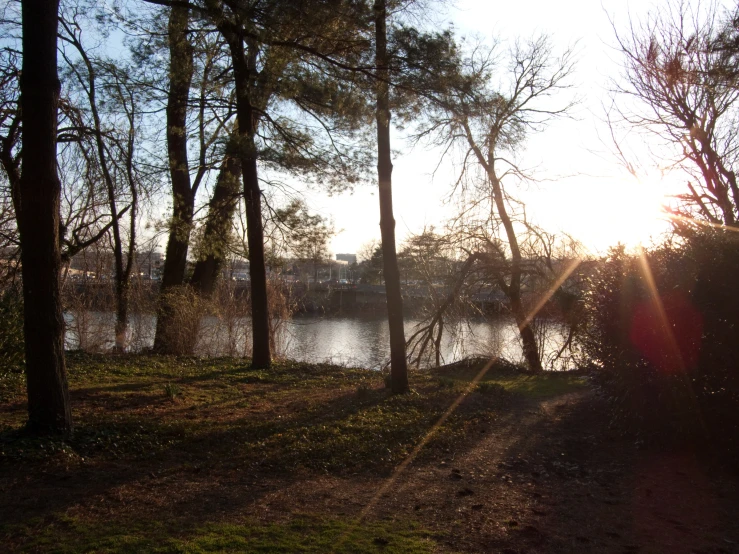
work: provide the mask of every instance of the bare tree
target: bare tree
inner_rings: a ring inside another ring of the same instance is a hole
[[[733,56],[726,49],[727,38],[724,17],[715,3],[668,2],[657,11],[650,13],[642,23],[632,21],[625,32],[619,33],[614,29],[624,65],[623,77],[613,85],[619,123],[649,133],[661,147],[657,155],[667,159],[670,166],[688,172],[687,190],[677,196],[678,203],[673,210],[678,217],[696,218],[715,224],[736,226],[739,206],[739,188],[734,170],[739,152],[737,129],[739,122],[739,75],[736,70]]]
[[[529,133],[541,131],[552,118],[565,115],[575,101],[555,102],[553,97],[568,88],[567,80],[573,69],[573,53],[570,48],[558,57],[554,56],[548,37],[539,37],[526,42],[517,41],[504,57],[500,52],[500,44],[488,50],[479,45],[464,59],[452,47],[446,50],[447,58],[434,81],[428,79],[425,93],[426,121],[415,139],[427,139],[449,150],[456,146],[461,150],[462,173],[454,188],[469,199],[457,221],[467,244],[468,260],[462,267],[462,274],[469,273],[478,262],[486,264],[495,283],[504,293],[519,329],[525,359],[531,371],[542,371],[541,358],[522,291],[529,262],[522,245],[531,228],[525,217],[525,206],[516,200],[509,189],[532,177],[516,163],[516,155]],[[416,41],[407,45],[418,49],[436,45],[432,42]],[[498,86],[498,76],[503,68],[506,76]],[[506,59],[505,66],[501,68],[501,59]]]
[[[60,219],[61,258],[63,266],[76,254],[101,239],[110,228],[111,223],[100,213],[105,200],[98,194],[97,177],[90,156],[90,136],[81,120],[80,109],[65,95],[61,95],[58,112],[57,159],[61,182]],[[20,14],[13,11],[15,5],[11,4],[4,10],[0,30],[7,44],[0,51],[0,166],[3,171],[0,178],[0,195],[2,195],[3,217],[0,223],[0,245],[9,261],[17,261],[20,252],[16,220],[23,150],[21,139],[22,120],[19,100],[20,88]],[[12,269],[15,265],[10,263],[5,269]]]
[[[85,12],[81,6],[72,6],[61,19],[61,39],[66,47],[62,51],[69,74],[69,83],[76,91],[85,107],[80,125],[89,136],[92,143],[89,160],[106,194],[110,233],[109,237],[115,262],[116,306],[115,348],[125,350],[128,331],[129,292],[134,263],[138,230],[139,200],[143,187],[139,164],[137,162],[137,149],[141,126],[140,89],[132,79],[125,64],[92,55],[83,42]],[[121,219],[126,213],[126,223]]]

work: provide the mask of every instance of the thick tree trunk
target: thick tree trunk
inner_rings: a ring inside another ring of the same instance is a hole
[[[258,368],[268,368],[271,364],[270,333],[262,214],[261,197],[258,176],[256,137],[258,115],[252,104],[249,92],[252,75],[256,70],[257,51],[254,46],[249,47],[248,60],[245,54],[243,41],[238,37],[229,41],[232,56],[236,93],[236,103],[239,134],[239,150],[243,180],[248,243],[252,320],[252,366]]]
[[[258,181],[256,153],[242,160],[249,255],[250,269],[250,285],[252,312],[252,333],[253,343],[252,366],[258,368],[268,368],[271,364],[271,358],[268,303],[261,201],[261,192]]]
[[[57,175],[56,152],[57,113],[60,89],[57,70],[57,54],[58,0],[22,0],[23,68],[20,84],[21,93],[23,156],[19,193],[20,209],[18,223],[20,235],[24,306],[24,325],[29,421],[28,429],[35,432],[71,432],[72,426],[64,354],[64,329],[59,280],[61,264],[59,244],[59,223],[60,183]]]
[[[240,184],[240,178],[241,166],[237,157],[227,154],[221,166],[214,190],[204,228],[200,251],[190,283],[194,290],[203,298],[210,298],[215,290],[216,283],[226,260],[229,233],[232,219],[238,203]]]
[[[187,37],[188,19],[189,15],[187,7],[171,7],[168,31],[170,51],[170,85],[167,108],[167,142],[173,205],[160,292],[160,302],[154,348],[159,351],[170,352],[173,345],[168,338],[174,325],[172,308],[169,304],[167,294],[170,290],[184,283],[189,242],[192,227],[195,198],[191,186],[188,160],[186,123],[189,92],[193,74],[193,52]]]
[[[375,16],[377,81],[377,107],[376,111],[378,150],[378,170],[381,238],[382,238],[383,274],[385,282],[390,338],[391,364],[391,388],[393,393],[405,393],[409,389],[404,330],[402,298],[395,240],[395,223],[392,202],[392,167],[390,143],[389,74],[388,68],[385,0],[375,0],[374,8]]]

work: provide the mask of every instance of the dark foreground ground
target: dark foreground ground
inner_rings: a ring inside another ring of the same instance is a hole
[[[739,479],[724,470],[720,459],[686,450],[650,447],[608,429],[605,406],[590,389],[587,380],[574,374],[531,377],[496,366],[478,386],[468,385],[475,368],[452,368],[432,374],[414,374],[411,394],[394,398],[386,391],[380,374],[329,366],[285,363],[270,371],[250,370],[244,361],[72,355],[69,364],[76,433],[70,440],[30,439],[19,433],[25,416],[22,378],[15,376],[0,377],[0,551],[59,552],[493,552],[718,553],[739,552]]]

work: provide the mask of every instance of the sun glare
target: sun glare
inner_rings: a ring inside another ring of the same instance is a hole
[[[573,235],[594,253],[603,252],[618,243],[622,243],[631,248],[657,241],[669,227],[662,207],[666,202],[666,185],[660,181],[653,179],[638,181],[634,179],[616,179],[586,183],[582,182],[560,188],[556,197],[552,198],[547,195],[542,199],[548,213],[547,222]]]

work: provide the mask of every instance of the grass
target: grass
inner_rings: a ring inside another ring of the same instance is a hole
[[[280,362],[271,370],[253,370],[241,359],[208,360],[146,356],[97,356],[74,354],[69,358],[69,375],[75,432],[71,440],[26,438],[18,432],[24,420],[23,389],[19,386],[8,407],[0,413],[0,461],[40,460],[58,457],[68,462],[75,459],[96,460],[157,459],[166,455],[178,455],[205,464],[227,450],[230,461],[245,465],[258,464],[263,469],[302,469],[332,471],[388,471],[401,461],[459,393],[453,389],[440,390],[426,374],[413,375],[413,394],[393,397],[384,387],[381,373],[323,365]],[[495,405],[473,400],[467,401],[440,431],[431,446],[443,451],[461,439],[469,423],[494,417]]]
[[[20,432],[25,418],[23,381],[13,376],[1,387],[7,404],[0,412],[0,461],[45,460],[56,457],[64,461],[104,459],[156,459],[166,455],[179,455],[205,464],[227,449],[229,459],[244,465],[259,464],[260,468],[321,470],[334,472],[389,471],[402,460],[479,370],[471,366],[445,368],[441,373],[414,373],[411,378],[412,394],[393,396],[385,387],[382,373],[320,364],[279,362],[270,370],[252,370],[244,360],[182,358],[151,356],[95,356],[75,353],[69,356],[69,375],[75,432],[71,440],[27,438]],[[476,387],[476,394],[467,399],[438,433],[428,448],[440,452],[447,451],[464,438],[467,427],[494,418],[503,401],[501,391],[536,399],[550,397],[581,389],[587,384],[581,376],[555,373],[533,375],[494,366]]]
[[[483,394],[496,391],[499,387],[508,392],[527,398],[538,400],[557,396],[581,390],[588,386],[587,378],[576,372],[546,372],[539,374],[532,374],[524,371],[517,367],[504,362],[494,364],[481,380],[477,388]],[[462,386],[472,380],[486,364],[485,360],[476,359],[448,365],[432,371],[440,388],[453,388]]]
[[[135,554],[141,552],[184,553],[190,554],[216,552],[273,553],[347,553],[426,554],[434,551],[434,535],[413,523],[393,521],[372,522],[360,524],[351,520],[302,514],[298,514],[288,521],[267,523],[251,520],[234,523],[208,523],[183,529],[161,522],[127,521],[111,521],[93,524],[71,517],[58,517],[27,536],[22,548],[26,551],[41,551],[62,554],[82,552],[110,552]],[[18,527],[14,534],[24,534],[25,528]]]
[[[75,429],[72,438],[30,437],[23,433],[25,417],[25,380],[12,373],[0,378],[0,490],[19,479],[38,479],[38,489],[24,489],[25,504],[0,494],[0,511],[11,515],[0,523],[0,540],[22,550],[58,552],[204,552],[227,551],[264,552],[432,552],[433,538],[408,521],[368,521],[357,527],[352,524],[351,509],[345,517],[299,514],[301,499],[280,501],[289,515],[278,521],[260,522],[244,511],[243,483],[288,479],[294,482],[326,475],[344,479],[387,477],[427,434],[477,371],[473,367],[448,369],[442,373],[412,373],[410,395],[391,395],[380,372],[318,364],[280,361],[271,370],[255,370],[244,360],[126,355],[120,356],[71,353],[68,358],[70,393]],[[539,398],[580,389],[584,382],[568,375],[529,375],[496,366],[431,437],[416,460],[420,463],[450,458],[466,448],[518,398]],[[73,480],[50,490],[43,480],[45,474],[66,476]],[[124,498],[137,509],[118,514],[109,508]],[[50,503],[34,503],[33,494],[46,495]]]

